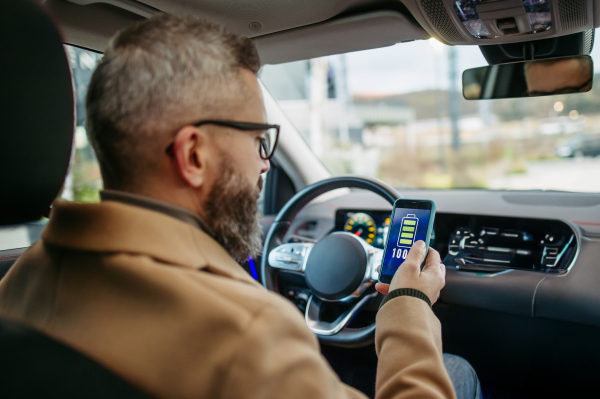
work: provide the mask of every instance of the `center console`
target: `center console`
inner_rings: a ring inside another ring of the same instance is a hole
[[[435,218],[436,237],[434,245],[443,255],[443,262],[447,268],[454,268],[461,271],[480,273],[498,273],[513,269],[526,270],[560,274],[566,272],[573,261],[577,248],[577,242],[574,232],[566,223],[556,220],[498,217],[490,216],[446,214],[440,213]]]

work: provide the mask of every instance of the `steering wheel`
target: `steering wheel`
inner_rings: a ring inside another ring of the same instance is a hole
[[[341,188],[354,188],[363,189],[376,193],[392,204],[402,196],[390,186],[376,179],[354,176],[339,176],[317,182],[298,192],[279,212],[269,230],[264,246],[261,263],[262,283],[267,289],[277,292],[276,277],[279,270],[291,271],[303,275],[311,293],[306,306],[305,319],[308,326],[321,340],[336,346],[353,347],[364,346],[374,341],[375,323],[361,328],[346,328],[362,308],[373,298],[379,294],[375,291],[367,289],[379,279],[378,267],[382,261],[383,250],[373,247],[361,238],[347,232],[334,232],[321,239],[316,243],[283,243],[283,239],[297,213],[307,204],[315,198],[327,192]],[[332,322],[321,320],[320,315],[324,302],[342,302],[351,306]]]

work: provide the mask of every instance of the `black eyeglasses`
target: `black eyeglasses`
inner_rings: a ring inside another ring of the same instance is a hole
[[[261,124],[253,123],[218,120],[205,120],[190,125],[198,127],[202,125],[209,124],[228,127],[243,131],[263,131],[259,144],[259,154],[261,158],[267,160],[271,158],[275,150],[278,139],[280,129],[280,125]],[[171,156],[174,156],[174,141],[166,149],[166,153]]]

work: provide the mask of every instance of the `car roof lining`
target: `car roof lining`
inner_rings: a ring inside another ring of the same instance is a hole
[[[263,64],[273,64],[393,45],[402,42],[429,38],[430,36],[403,7],[391,7],[389,2],[381,2],[377,5],[384,8],[373,11],[371,7],[361,7],[346,9],[340,15],[325,21],[279,32],[254,37]],[[81,5],[62,0],[47,0],[46,5],[60,22],[66,43],[93,50],[102,52],[114,34],[128,25],[146,17],[111,4],[99,3]]]
[[[182,0],[175,2],[168,0],[46,0],[45,5],[61,25],[66,43],[102,52],[111,37],[119,30],[156,12],[164,11],[179,15],[193,15],[222,23],[230,30],[253,38],[258,47],[263,63],[279,63],[387,46],[402,42],[423,39],[434,36],[443,41],[449,37],[440,37],[423,10],[418,0],[194,0]],[[581,27],[581,31],[600,25],[600,0],[589,0],[594,6],[586,25]],[[461,35],[466,41],[457,44],[495,44],[515,42],[516,38],[477,42],[462,31]],[[536,38],[559,36],[566,33],[560,31],[537,34]],[[429,0],[440,2],[447,0]]]

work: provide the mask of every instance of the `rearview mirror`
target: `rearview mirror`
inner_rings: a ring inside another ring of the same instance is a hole
[[[586,55],[519,62],[482,67],[465,70],[462,77],[464,98],[468,100],[531,97],[583,92],[589,91],[592,87],[594,70],[592,58]]]

